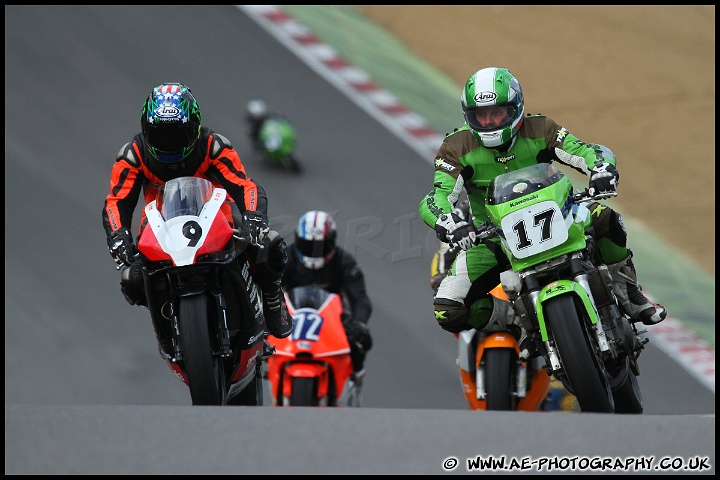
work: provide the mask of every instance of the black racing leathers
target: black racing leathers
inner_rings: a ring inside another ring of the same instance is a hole
[[[372,312],[372,305],[366,290],[364,275],[353,256],[342,248],[336,246],[336,251],[332,258],[320,269],[314,270],[305,267],[298,255],[296,246],[292,245],[289,249],[289,259],[283,277],[283,288],[287,291],[295,287],[304,286],[315,286],[340,295],[343,301],[343,306],[345,313],[349,314],[348,318],[344,318],[343,323],[347,331],[349,325],[353,322],[359,322],[367,325],[369,319]],[[366,342],[362,348],[355,344],[351,343],[351,355],[354,371],[359,373],[364,367],[365,356],[372,344],[368,331]]]
[[[314,286],[322,288],[330,292],[340,294],[347,312],[348,307],[353,321],[367,323],[372,312],[372,305],[366,290],[364,275],[353,256],[338,246],[335,254],[324,267],[314,270],[306,268],[298,256],[296,247],[292,245],[289,249],[289,260],[283,276],[283,286],[286,291],[299,286]]]

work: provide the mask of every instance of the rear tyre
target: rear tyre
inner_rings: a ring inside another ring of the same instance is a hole
[[[516,410],[516,398],[513,394],[513,387],[516,381],[516,351],[506,348],[489,348],[484,351],[483,366],[485,373],[486,406],[487,410]]]
[[[615,413],[638,414],[643,413],[643,401],[642,396],[636,375],[631,369],[629,365],[629,359],[625,358],[626,368],[624,369],[625,375],[622,375],[622,380],[616,386],[615,381],[611,382],[613,385],[612,392],[615,404]]]
[[[221,362],[213,357],[208,325],[207,298],[203,295],[196,295],[188,297],[182,297],[179,302],[178,323],[180,334],[180,343],[183,354],[183,359],[193,405],[222,405],[225,395],[222,387],[224,375]]]

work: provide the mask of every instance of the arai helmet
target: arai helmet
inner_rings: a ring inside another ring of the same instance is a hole
[[[201,122],[201,116],[198,103],[188,87],[179,83],[165,83],[154,88],[144,103],[141,116],[141,128],[150,154],[159,161],[166,164],[173,164],[179,162],[188,156],[194,149],[200,136]]]
[[[516,137],[524,118],[524,98],[520,84],[508,69],[491,67],[479,70],[468,79],[461,95],[461,103],[466,123],[479,142],[487,148],[496,148],[506,144],[510,146]]]

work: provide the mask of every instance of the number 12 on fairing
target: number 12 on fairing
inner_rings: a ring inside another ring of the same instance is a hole
[[[307,340],[315,342],[319,340],[319,333],[322,327],[324,321],[323,317],[318,314],[314,311],[305,311],[299,310],[293,315],[294,325],[293,331],[290,338],[294,341],[299,340]]]

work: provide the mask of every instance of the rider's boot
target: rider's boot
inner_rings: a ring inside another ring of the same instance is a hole
[[[527,335],[525,329],[521,327],[517,316],[512,305],[509,301],[492,296],[493,304],[493,310],[487,325],[482,329],[491,331],[498,328],[505,329],[511,332],[517,341],[520,348],[519,359],[525,361],[532,357],[536,350],[534,344]]]
[[[613,288],[616,295],[628,316],[635,322],[640,321],[645,325],[655,325],[665,319],[667,314],[666,309],[661,305],[650,302],[641,291],[641,288],[637,281],[637,274],[632,260],[632,251],[628,250],[629,252],[628,257],[618,263],[607,265],[613,279]]]
[[[268,234],[268,246],[258,250],[255,256],[256,263],[254,277],[257,285],[262,292],[263,304],[263,313],[265,320],[267,332],[277,338],[285,338],[293,332],[293,317],[289,315],[281,282],[282,276],[287,260],[287,250],[284,240],[273,229]]]
[[[357,370],[352,373],[350,377],[351,383],[349,386],[352,390],[352,395],[349,400],[350,404],[348,406],[358,407],[362,406],[362,389],[364,380],[366,373],[366,369],[362,368],[361,370]]]

